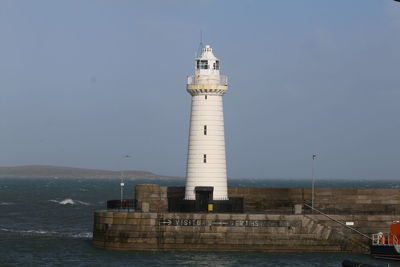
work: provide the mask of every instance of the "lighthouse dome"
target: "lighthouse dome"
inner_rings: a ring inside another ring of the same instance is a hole
[[[213,53],[212,49],[210,45],[205,45],[207,46],[203,47],[201,56],[196,59],[211,60],[218,60]]]
[[[219,80],[219,69],[220,67],[218,58],[214,56],[211,46],[207,45],[203,47],[201,56],[197,57],[195,61],[196,63],[195,68],[195,72],[198,77],[201,81],[202,80],[206,79],[210,81],[210,79]],[[201,78],[199,77],[202,76]]]
[[[227,77],[220,74],[220,62],[217,57],[213,54],[213,50],[210,45],[207,45],[202,48],[202,54],[198,57],[195,58],[195,75],[188,76],[187,91],[192,94],[207,93],[214,92],[220,94],[224,94],[228,90],[227,85]],[[213,88],[208,88],[212,85]]]

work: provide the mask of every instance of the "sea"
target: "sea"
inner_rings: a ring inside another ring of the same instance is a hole
[[[345,259],[375,266],[400,266],[400,262],[373,259],[369,255],[348,253],[277,253],[255,252],[192,252],[172,251],[160,252],[138,251],[108,251],[95,248],[92,244],[93,213],[97,210],[104,210],[106,206],[106,201],[112,199],[119,199],[120,195],[119,179],[102,179],[18,178],[0,178],[0,266],[178,266],[333,266],[341,266]],[[310,180],[273,179],[231,179],[229,186],[258,187],[310,187]],[[400,188],[400,183],[393,181],[366,181],[326,180],[316,182],[316,187],[327,187]],[[148,183],[154,183],[165,185],[184,186],[184,179],[131,179],[125,181],[124,193],[126,198],[133,198],[135,184]]]

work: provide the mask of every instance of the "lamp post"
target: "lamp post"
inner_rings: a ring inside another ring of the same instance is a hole
[[[122,209],[123,201],[123,190],[124,186],[123,175],[123,170],[121,170],[120,185],[120,209]]]
[[[314,211],[314,187],[315,183],[314,174],[314,164],[316,156],[316,154],[313,154],[312,157],[312,168],[311,172],[312,180],[312,194],[311,198],[312,202],[311,204],[312,208],[312,211]]]
[[[122,209],[123,204],[123,200],[124,186],[124,184],[125,186],[123,177],[124,173],[123,168],[121,169],[120,184],[120,209]],[[128,155],[123,155],[122,158],[125,159],[130,158],[130,156]]]

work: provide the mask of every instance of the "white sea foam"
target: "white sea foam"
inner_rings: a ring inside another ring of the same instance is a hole
[[[1,231],[11,232],[18,233],[26,234],[41,235],[50,235],[55,234],[57,233],[53,231],[39,230],[33,230],[35,229],[29,230],[19,230],[4,228],[0,228]]]
[[[56,200],[48,200],[51,202],[63,205],[72,205],[76,204],[75,201],[71,200],[73,199],[67,198],[69,199],[60,200],[62,201]]]
[[[65,199],[60,201],[56,200],[48,200],[51,202],[57,203],[63,205],[73,205],[77,204],[86,205],[86,206],[91,204],[83,201],[75,200],[74,200],[70,198]]]
[[[40,230],[22,230],[18,232],[29,234],[38,235],[53,235],[57,233],[57,232],[52,231]]]
[[[76,238],[80,238],[85,239],[94,237],[92,236],[94,235],[90,232],[73,233],[69,232],[64,232],[50,231],[39,229],[24,230],[20,230],[4,228],[0,228],[0,231],[15,233],[17,233],[21,234],[25,236],[29,235],[34,236],[40,235],[41,236],[61,237]]]
[[[86,206],[91,204],[83,201],[76,200],[76,202],[82,205],[86,205]]]
[[[71,237],[78,238],[91,238],[93,237],[93,233],[89,232],[84,232],[82,233],[72,234]]]
[[[69,204],[73,205],[77,203],[76,202],[69,198],[67,199],[65,199],[59,202],[59,204],[65,205]]]
[[[0,205],[4,205],[2,206],[9,205],[14,205],[17,203],[9,202],[0,202]]]

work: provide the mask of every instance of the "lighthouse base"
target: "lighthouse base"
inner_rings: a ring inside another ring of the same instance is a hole
[[[188,212],[186,213],[194,212],[205,212],[228,213],[243,213],[243,198],[235,198],[228,200],[210,200],[205,202],[203,199],[189,200],[169,198],[168,201],[168,212]]]
[[[243,198],[235,198],[228,200],[213,200],[213,192],[214,188],[211,186],[196,186],[195,189],[195,200],[182,199],[182,197],[168,198],[168,212],[203,212],[234,213],[243,213]]]

